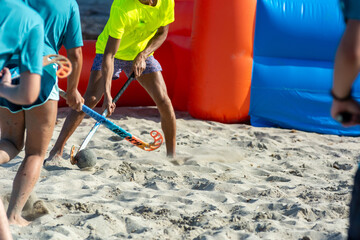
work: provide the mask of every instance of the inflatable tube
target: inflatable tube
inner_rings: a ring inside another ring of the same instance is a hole
[[[264,0],[258,0],[255,34],[254,51],[254,59],[251,94],[250,116],[252,125],[262,127],[280,127],[328,134],[349,135],[360,135],[360,127],[344,128],[330,117],[330,111],[332,99],[329,93],[332,86],[333,64],[337,47],[344,30],[344,22],[337,0],[278,0],[274,1]],[[359,82],[354,85],[354,96],[359,97]]]
[[[253,38],[255,19],[256,0],[227,0],[226,4],[213,0],[206,1],[196,1],[194,9],[194,18],[192,38],[192,82],[189,97],[189,113],[196,118],[208,120],[213,120],[226,123],[233,123],[248,120],[248,116],[250,96],[251,74],[252,70]]]

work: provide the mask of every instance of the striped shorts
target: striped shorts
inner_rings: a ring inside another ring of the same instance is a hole
[[[118,79],[120,75],[121,71],[124,71],[128,78],[132,74],[132,69],[133,61],[120,60],[115,58],[114,61],[114,72],[112,78],[114,80]],[[146,60],[146,68],[143,73],[144,74],[155,72],[162,71],[161,65],[160,64],[153,56],[149,56]],[[101,69],[103,54],[96,54],[91,70],[98,71],[102,70]]]

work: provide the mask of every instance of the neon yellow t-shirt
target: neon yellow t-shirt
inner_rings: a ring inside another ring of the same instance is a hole
[[[158,0],[157,5],[155,6],[144,5],[138,0],[114,0],[114,1],[111,7],[109,19],[102,32],[99,36],[96,43],[96,53],[100,55],[104,53],[108,38],[110,36],[116,39],[121,39],[120,45],[115,57],[116,58],[122,60],[132,60],[137,56],[139,52],[143,51],[147,45],[149,41],[155,34],[158,28],[169,24],[174,21],[174,0]]]

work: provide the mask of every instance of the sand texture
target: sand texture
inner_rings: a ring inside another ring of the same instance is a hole
[[[91,117],[85,119],[67,143],[63,159],[59,165],[43,168],[38,182],[23,212],[25,218],[34,221],[27,227],[10,226],[14,239],[35,240],[43,239],[60,240],[164,239],[174,240],[181,239],[207,240],[246,239],[302,240],[327,239],[335,240],[346,239],[348,226],[349,204],[354,176],[359,158],[360,139],[304,132],[295,130],[271,128],[256,128],[246,124],[225,124],[194,119],[184,112],[177,112],[177,158],[173,161],[166,158],[165,145],[153,152],[146,152],[121,139],[102,125],[93,137],[88,146],[97,156],[97,162],[94,168],[82,171],[75,165],[70,165],[69,154],[72,145],[79,146],[95,122]],[[155,107],[140,108],[118,108],[110,120],[146,142],[152,140],[149,134],[151,130],[161,130],[159,114]],[[106,23],[112,1],[106,0],[78,0],[84,39],[96,39]],[[0,166],[0,195],[7,206],[13,180],[24,155],[23,150],[18,157],[6,164]],[[49,151],[56,140],[69,109],[61,107]]]
[[[146,152],[121,139],[102,125],[93,137],[88,146],[97,156],[97,164],[92,170],[83,171],[68,161],[71,145],[79,146],[96,121],[87,117],[67,143],[62,165],[44,168],[24,214],[33,221],[29,227],[10,227],[15,239],[198,239],[345,239],[348,225],[349,204],[354,175],[359,157],[358,149],[360,142],[358,138],[324,135],[293,130],[272,128],[256,128],[246,124],[225,124],[194,119],[184,112],[177,112],[177,157],[175,162],[166,158],[165,145],[153,152]],[[154,129],[161,130],[158,111],[153,107],[140,108],[117,108],[111,120],[132,134],[146,141],[152,141],[149,132]],[[11,190],[12,182],[24,154],[23,150],[19,157],[0,167],[1,185],[0,195],[4,198],[5,206]],[[58,120],[51,145],[55,141],[69,108],[61,108],[58,115]]]

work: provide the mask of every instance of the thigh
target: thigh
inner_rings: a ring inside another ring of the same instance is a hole
[[[11,113],[8,109],[4,108],[0,108],[0,139],[5,139],[12,142],[14,144],[19,148],[22,148],[24,137],[25,124],[24,119],[24,111],[22,111],[15,113]]]
[[[25,111],[26,140],[25,143],[25,151],[27,155],[39,155],[43,157],[45,156],[48,146],[52,136],[55,124],[57,113],[57,101],[52,100],[48,100],[46,103],[38,107]]]
[[[155,102],[157,104],[164,100],[167,96],[167,91],[165,83],[162,75],[160,71],[156,72],[154,72],[141,75],[137,80],[144,88],[149,94]]]

